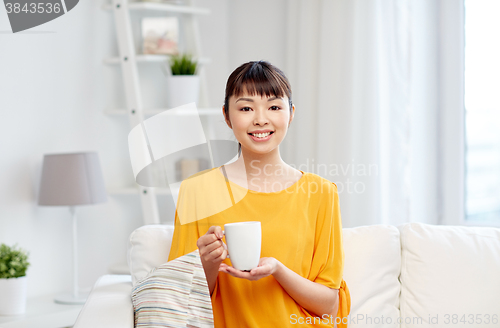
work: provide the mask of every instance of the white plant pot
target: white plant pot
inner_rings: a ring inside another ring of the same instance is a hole
[[[27,280],[25,275],[24,277],[14,278],[5,279],[5,278],[0,279],[0,315],[19,315],[25,313],[26,308],[27,286]]]
[[[200,84],[200,79],[198,75],[168,75],[167,78],[167,104],[168,108],[172,108],[187,104],[193,102],[198,103]]]

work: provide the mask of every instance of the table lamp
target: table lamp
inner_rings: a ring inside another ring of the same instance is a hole
[[[39,194],[38,204],[42,206],[69,206],[73,222],[73,292],[60,295],[55,298],[55,303],[68,304],[81,304],[85,303],[86,295],[80,295],[78,288],[78,267],[77,244],[77,219],[75,206],[82,205],[89,205],[107,201],[107,195],[97,153],[95,152],[83,152],[81,153],[53,154],[48,154],[44,155]]]

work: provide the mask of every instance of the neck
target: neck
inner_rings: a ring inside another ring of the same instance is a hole
[[[279,151],[279,147],[268,153],[262,154],[251,152],[249,152],[242,148],[241,156],[234,162],[235,166],[244,169],[248,178],[255,177],[270,177],[286,175],[289,171],[288,165],[282,160]]]

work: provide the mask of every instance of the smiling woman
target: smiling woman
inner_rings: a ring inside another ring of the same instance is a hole
[[[198,197],[187,198],[199,190],[214,195],[212,185],[226,185],[231,195],[232,205],[192,222],[181,224],[177,210],[175,216],[175,227],[169,261],[198,249],[211,296],[215,327],[294,327],[296,323],[311,323],[308,327],[344,327],[350,310],[350,293],[343,278],[344,256],[342,240],[342,228],[337,185],[313,173],[296,170],[281,159],[279,148],[293,119],[295,110],[291,98],[291,87],[283,72],[266,61],[244,63],[228,77],[223,111],[227,125],[231,128],[240,145],[239,150],[240,155],[235,162],[204,172],[204,177],[214,182],[202,184],[203,179],[189,179],[181,184],[178,204],[189,204],[183,214],[191,218],[201,213],[208,213],[204,207],[211,206]],[[224,242],[225,237],[221,227],[226,224],[246,221],[260,221],[262,230],[261,256],[258,266],[247,272],[239,271],[233,267]]]

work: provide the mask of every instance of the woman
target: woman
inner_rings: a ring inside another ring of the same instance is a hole
[[[246,63],[237,68],[228,78],[223,109],[225,120],[239,142],[238,159],[233,163],[202,172],[214,179],[224,179],[230,192],[245,194],[234,205],[190,223],[182,224],[176,211],[175,228],[169,261],[198,248],[212,299],[215,327],[294,327],[298,326],[321,327],[333,327],[336,322],[339,327],[345,327],[350,309],[350,294],[342,277],[344,258],[341,221],[337,188],[335,184],[315,174],[295,169],[281,159],[279,148],[293,119],[295,108],[292,103],[290,83],[282,71],[265,61]],[[262,242],[261,257],[258,267],[248,272],[239,271],[231,266],[221,227],[228,222],[260,221],[262,228]],[[182,182],[179,199],[181,203],[182,189],[203,188]],[[202,213],[196,200],[191,203],[193,213]]]

